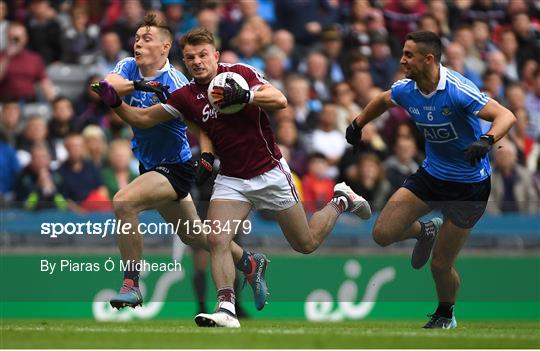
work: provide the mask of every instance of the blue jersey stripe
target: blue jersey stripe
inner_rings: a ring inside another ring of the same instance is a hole
[[[401,79],[403,80],[399,80],[393,83],[392,88],[395,87],[405,84],[409,83],[410,81],[410,79]]]
[[[182,81],[177,71],[173,69],[172,71],[171,69],[171,77],[175,83],[177,88],[179,88],[185,85],[185,82],[182,82]]]
[[[131,58],[126,58],[118,62],[116,66],[111,73],[121,74],[124,67],[125,66],[129,63],[132,62],[134,62],[134,59],[130,57]]]
[[[459,80],[459,78],[455,76],[451,73],[450,72],[447,76],[448,80],[449,80],[457,85],[462,88],[477,96],[480,100],[483,96],[483,94],[475,87],[469,85],[464,82]]]
[[[485,97],[479,94],[472,93],[468,90],[464,88],[464,86],[453,80],[449,77],[448,81],[453,84],[458,90],[464,93],[476,101],[482,104],[483,104],[487,103],[488,99]]]
[[[447,80],[455,84],[460,90],[467,91],[478,99],[482,99],[482,95],[479,91],[474,89],[468,85],[461,81],[456,78],[449,75]]]

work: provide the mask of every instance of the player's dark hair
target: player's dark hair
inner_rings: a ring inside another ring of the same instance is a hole
[[[428,31],[417,31],[408,34],[405,39],[410,40],[414,42],[419,45],[419,50],[423,55],[431,54],[434,56],[437,63],[441,61],[442,51],[442,45],[440,37],[436,34],[432,32]]]
[[[186,33],[181,39],[180,42],[180,46],[182,51],[186,45],[193,45],[210,44],[215,46],[215,42],[213,34],[209,30],[205,28],[196,28]]]
[[[172,31],[166,22],[160,21],[156,18],[156,14],[152,13],[148,13],[143,19],[142,22],[138,25],[137,30],[142,27],[144,27],[148,28],[153,27],[157,28],[163,33],[166,35],[168,40],[173,41],[173,35]]]

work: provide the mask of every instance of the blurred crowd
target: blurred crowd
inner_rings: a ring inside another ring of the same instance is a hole
[[[100,80],[113,69],[118,61],[132,54],[135,29],[149,10],[168,23],[176,37],[168,60],[185,73],[178,41],[184,33],[198,25],[209,29],[217,38],[222,62],[250,64],[265,74],[266,79],[286,94],[290,106],[270,115],[277,142],[295,174],[295,181],[308,212],[312,212],[330,201],[335,183],[345,180],[354,190],[369,200],[375,210],[380,210],[391,194],[422,164],[424,141],[406,112],[399,107],[393,108],[363,130],[364,146],[354,153],[344,139],[345,128],[376,94],[389,88],[394,81],[403,78],[399,63],[404,36],[412,30],[429,30],[441,35],[444,47],[443,64],[470,79],[484,92],[510,109],[519,120],[508,136],[492,151],[493,177],[489,212],[539,213],[540,174],[540,2],[524,0],[219,0],[49,0],[0,0],[0,198],[3,206],[17,206],[30,210],[45,208],[68,209],[79,212],[109,210],[113,194],[137,175],[137,166],[130,149],[131,130],[89,88],[89,84]],[[191,138],[194,155],[198,152],[196,139]],[[482,125],[487,132],[489,122]]]

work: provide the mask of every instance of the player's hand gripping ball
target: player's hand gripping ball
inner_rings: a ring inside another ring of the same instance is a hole
[[[231,114],[236,113],[243,109],[247,103],[251,102],[253,99],[254,92],[250,91],[247,81],[239,74],[232,72],[224,72],[217,75],[210,83],[208,89],[208,98],[213,107],[219,112],[225,114]]]

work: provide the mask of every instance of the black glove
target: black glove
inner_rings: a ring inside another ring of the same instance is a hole
[[[249,90],[243,89],[233,78],[226,78],[226,83],[224,87],[218,87],[216,86],[212,89],[211,94],[214,99],[214,104],[221,108],[225,108],[229,106],[244,103],[249,103],[252,94],[254,93]]]
[[[357,149],[361,141],[361,137],[362,133],[360,128],[356,125],[355,121],[353,120],[346,130],[346,139],[349,144],[353,145],[355,149]]]
[[[206,152],[202,152],[200,159],[197,163],[196,180],[196,185],[200,186],[206,182],[212,175],[213,169],[213,165],[215,157],[212,153]]]
[[[490,150],[494,142],[494,137],[491,135],[482,135],[478,140],[470,144],[465,151],[465,160],[469,162],[471,166],[475,166]]]
[[[133,85],[136,91],[141,91],[152,92],[156,94],[161,103],[166,103],[167,100],[171,95],[168,90],[170,87],[167,85],[163,86],[160,82],[154,81],[146,81],[143,79],[139,80],[133,81]]]

